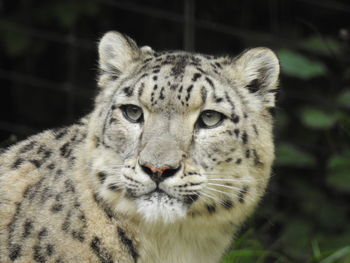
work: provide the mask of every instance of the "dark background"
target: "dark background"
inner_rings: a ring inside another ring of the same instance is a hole
[[[266,46],[277,52],[282,64],[281,91],[275,127],[277,150],[277,158],[268,192],[255,215],[245,225],[224,262],[318,262],[323,263],[350,262],[350,53],[350,2],[346,0],[247,0],[243,1],[183,0],[174,1],[146,0],[139,1],[97,0],[74,1],[62,0],[0,0],[0,147],[5,147],[41,130],[71,123],[90,111],[96,90],[97,59],[96,46],[98,40],[107,30],[117,30],[127,34],[136,40],[139,45],[150,45],[154,50],[180,49],[213,54],[237,54],[247,47]]]

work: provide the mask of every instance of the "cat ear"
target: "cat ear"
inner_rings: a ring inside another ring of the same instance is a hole
[[[99,87],[104,88],[108,81],[117,79],[128,67],[131,63],[139,59],[142,53],[142,51],[137,45],[134,40],[127,36],[115,31],[110,31],[105,34],[102,38],[99,43],[98,49],[99,59],[99,64],[100,74],[98,83]]]
[[[246,51],[239,56],[234,61],[234,66],[235,76],[239,78],[240,86],[243,86],[247,91],[258,99],[264,108],[271,109],[275,107],[276,94],[278,89],[278,82],[280,70],[279,62],[277,57],[273,51],[267,48],[255,48]]]

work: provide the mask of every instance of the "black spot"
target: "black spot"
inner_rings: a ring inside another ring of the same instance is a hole
[[[81,242],[84,242],[85,238],[84,233],[80,230],[81,231],[77,231],[73,230],[72,233],[72,237],[77,240]]]
[[[206,208],[210,215],[211,214],[212,214],[216,212],[216,206],[214,205],[206,205]]]
[[[192,82],[193,80],[194,82],[198,80],[197,79],[201,77],[201,74],[199,73],[195,73],[192,78]]]
[[[64,137],[68,132],[68,129],[66,128],[62,128],[64,129],[61,129],[57,132],[56,133],[55,139],[59,140],[60,139]]]
[[[66,142],[65,145],[64,143],[60,149],[61,156],[66,158],[70,156],[71,152],[71,149],[69,149],[69,144],[70,146],[69,142]]]
[[[39,240],[47,236],[48,234],[48,232],[46,227],[44,227],[39,231],[38,236],[38,238]]]
[[[232,161],[232,158],[228,158],[224,161],[228,163]]]
[[[47,200],[53,196],[52,191],[50,187],[46,186],[47,187],[43,187],[45,188],[41,190],[41,194],[40,201],[42,203],[46,202]]]
[[[64,181],[66,192],[69,193],[67,192],[75,193],[75,188],[73,184],[72,180],[68,179],[66,181],[65,179],[65,183]]]
[[[156,76],[157,75],[153,76],[153,80],[155,81],[159,78]]]
[[[12,165],[12,169],[18,168],[24,161],[22,158],[20,158],[16,159],[16,160]]]
[[[46,252],[48,256],[50,256],[54,254],[54,245],[50,244],[47,244],[46,248]]]
[[[245,157],[248,158],[250,158],[250,151],[248,148],[245,153]]]
[[[64,260],[63,262],[62,257],[61,259],[60,257],[56,259],[55,263],[64,263]]]
[[[138,89],[138,96],[141,97],[143,93],[144,89],[144,85],[145,86],[143,82],[142,82],[139,88]]]
[[[242,135],[242,140],[244,144],[247,144],[248,140],[248,136],[246,132],[244,131]]]
[[[148,73],[145,73],[142,75],[141,76],[139,79],[141,79],[148,76]]]
[[[190,205],[195,202],[198,198],[200,196],[193,194],[195,195],[186,195],[184,199],[184,202],[189,205]]]
[[[63,223],[62,222],[61,228],[63,231],[67,233],[70,227],[70,220],[72,213],[70,209],[67,213]]]
[[[229,209],[233,207],[233,202],[230,200],[223,200],[222,203],[221,203],[224,208]]]
[[[23,232],[22,236],[23,238],[27,238],[31,233],[33,229],[33,222],[31,220],[27,219],[26,220],[23,226]]]
[[[40,168],[42,164],[42,161],[34,159],[29,161],[31,162],[29,163],[32,163],[36,168]]]
[[[222,67],[220,63],[219,62],[215,62],[215,64],[218,68],[222,69]]]
[[[101,207],[108,219],[111,219],[115,217],[111,209],[104,204],[99,196],[95,193],[93,194],[93,198],[96,203],[99,207]]]
[[[237,138],[239,136],[240,130],[238,129],[234,129],[234,132]]]
[[[50,170],[56,169],[55,168],[55,164],[53,163],[50,164],[46,167]]]
[[[41,154],[44,150],[45,148],[42,144],[37,150],[37,154]]]
[[[101,184],[103,184],[106,178],[106,174],[103,172],[99,172],[98,174],[97,172],[97,177],[98,177]]]
[[[249,188],[248,186],[244,186],[240,191],[238,195],[238,199],[240,203],[244,203],[245,201],[245,197],[248,192]]]
[[[215,102],[218,103],[222,102],[223,100],[223,98],[215,98]]]
[[[205,77],[206,82],[212,87],[214,88],[214,85],[211,79],[207,77]]]
[[[61,211],[62,211],[63,207],[63,205],[58,203],[54,204],[51,208],[51,210],[53,213],[57,213]]]
[[[189,101],[190,96],[191,92],[192,88],[193,90],[193,85],[190,85],[187,89],[187,95],[185,99],[187,101]]]
[[[256,125],[255,124],[251,125],[253,126],[253,129],[256,135],[259,135],[259,133]]]
[[[138,254],[138,253],[135,248],[133,244],[132,240],[127,237],[125,232],[122,228],[118,227],[117,230],[120,240],[127,248],[130,254],[134,260],[134,262],[137,262]]]
[[[237,165],[241,164],[242,160],[243,159],[239,158],[236,160],[236,163]]]
[[[260,159],[259,155],[258,155],[256,150],[254,149],[253,148],[254,163],[255,166],[258,166],[263,164],[260,160]]]
[[[42,256],[41,249],[41,247],[39,245],[35,245],[33,248],[34,252],[33,254],[33,258],[36,262],[40,263],[44,263],[46,262],[46,258],[43,254]]]
[[[98,237],[94,237],[91,242],[90,245],[90,247],[101,263],[113,263],[113,259],[110,253],[107,252],[106,249],[102,248],[101,245],[101,241]]]
[[[14,261],[21,256],[21,251],[22,249],[20,245],[16,244],[15,244],[11,246],[10,245],[9,252],[9,258],[13,261]]]
[[[234,123],[238,123],[240,119],[239,116],[233,113],[231,116],[231,118]]]
[[[165,99],[164,92],[164,87],[162,87],[160,93],[159,98],[160,100],[164,100]]]
[[[31,141],[31,142],[24,146],[20,149],[20,153],[24,153],[29,151],[32,150],[36,143],[35,141]]]
[[[70,222],[68,221],[64,221],[61,226],[61,229],[66,232],[68,232],[70,226]]]
[[[127,87],[123,88],[123,91],[126,95],[128,97],[132,96],[133,92],[133,88],[132,90],[130,87]]]

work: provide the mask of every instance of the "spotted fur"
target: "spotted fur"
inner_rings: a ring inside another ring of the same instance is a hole
[[[232,240],[233,235],[244,220],[252,212],[265,190],[269,177],[274,154],[272,135],[272,117],[270,113],[274,107],[279,70],[278,60],[271,50],[262,48],[248,50],[235,58],[210,56],[179,51],[155,52],[149,47],[140,48],[128,37],[116,32],[109,32],[101,40],[99,46],[99,60],[100,72],[98,83],[100,90],[95,102],[94,110],[74,125],[38,134],[7,149],[0,157],[0,262],[98,262],[103,263],[122,262],[155,263],[166,262],[179,263],[192,262],[211,263],[219,261]],[[204,111],[216,112],[221,119],[211,127],[206,127],[200,119]],[[132,121],[125,111],[128,104],[143,112],[138,119]]]

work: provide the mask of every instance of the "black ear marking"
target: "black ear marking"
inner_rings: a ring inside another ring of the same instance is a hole
[[[254,93],[260,90],[260,84],[258,80],[259,79],[255,79],[251,81],[246,87],[249,91],[250,93]]]

